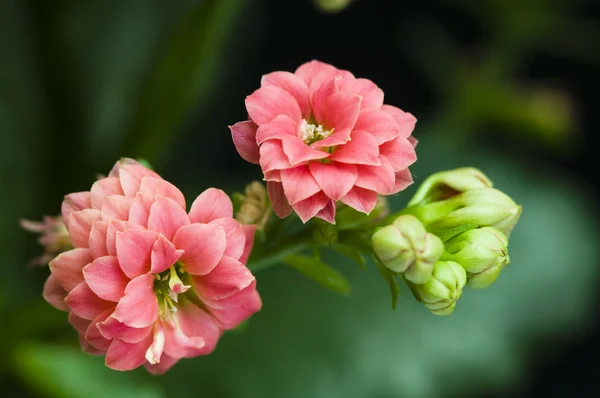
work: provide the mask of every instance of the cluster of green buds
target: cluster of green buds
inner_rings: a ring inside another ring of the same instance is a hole
[[[388,270],[404,279],[417,299],[436,315],[448,315],[452,313],[465,286],[480,289],[490,286],[509,262],[508,249],[508,236],[518,220],[522,209],[510,197],[493,187],[491,182],[481,171],[471,168],[462,168],[438,173],[427,178],[417,191],[406,208],[388,219],[388,224],[376,231],[372,237],[372,245],[377,261]]]

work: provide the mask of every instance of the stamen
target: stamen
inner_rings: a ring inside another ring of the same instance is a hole
[[[323,125],[318,125],[309,123],[303,119],[299,127],[299,135],[302,140],[308,145],[321,140],[325,139],[333,133],[335,129],[329,130],[325,129]]]

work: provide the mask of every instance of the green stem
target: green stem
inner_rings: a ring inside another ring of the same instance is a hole
[[[254,274],[279,263],[286,257],[293,254],[310,247],[312,243],[312,237],[310,229],[302,231],[281,245],[269,245],[254,251],[253,252],[248,262],[248,267]]]

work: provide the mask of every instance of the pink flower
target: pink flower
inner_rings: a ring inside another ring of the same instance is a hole
[[[116,164],[109,176],[94,183],[90,191],[66,195],[61,211],[75,249],[63,253],[50,263],[51,272],[44,289],[44,298],[58,309],[69,311],[69,321],[79,333],[82,350],[92,354],[106,355],[106,366],[118,370],[129,370],[144,365],[153,373],[164,373],[180,359],[208,354],[213,351],[223,331],[235,327],[261,308],[261,301],[255,287],[255,279],[245,265],[253,243],[254,227],[244,226],[233,219],[232,203],[225,192],[212,188],[200,194],[187,214],[184,195],[174,186],[135,161],[124,159]]]
[[[290,214],[293,209],[304,222],[315,216],[331,223],[335,222],[335,203],[339,201],[361,212],[370,213],[375,206],[378,194],[389,195],[399,192],[413,182],[408,168],[416,159],[414,147],[416,141],[411,136],[416,120],[412,115],[392,106],[383,104],[384,92],[369,80],[355,77],[349,72],[318,61],[312,61],[302,65],[293,73],[277,71],[263,76],[260,88],[245,99],[250,120],[230,126],[234,143],[240,155],[247,161],[260,164],[274,210],[282,218]]]
[[[38,243],[44,248],[44,253],[40,256],[32,259],[29,264],[32,265],[46,265],[59,254],[73,248],[69,236],[68,232],[60,216],[53,217],[45,215],[42,222],[36,222],[24,219],[19,221],[22,228],[30,232],[39,233]]]

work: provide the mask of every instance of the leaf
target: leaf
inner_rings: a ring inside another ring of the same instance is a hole
[[[351,290],[350,284],[340,272],[326,264],[320,260],[315,258],[303,255],[290,255],[283,260],[285,264],[295,269],[309,278],[329,289],[341,295],[348,295]]]
[[[14,352],[17,374],[31,386],[35,386],[37,390],[45,396],[65,398],[77,398],[81,397],[92,398],[159,398],[165,396],[158,386],[149,380],[149,376],[144,380],[135,380],[134,374],[116,372],[104,366],[103,359],[99,357],[94,357],[84,354],[74,347],[48,345],[36,343],[27,343],[18,347]]]
[[[359,250],[352,246],[348,246],[343,244],[338,244],[333,246],[333,249],[339,253],[353,260],[365,271],[367,271],[365,258]]]
[[[388,283],[390,290],[392,305],[392,309],[395,310],[397,306],[398,297],[400,293],[400,289],[397,283],[396,278],[396,274],[391,271],[381,264],[379,260],[375,259],[376,266],[381,274]]]

